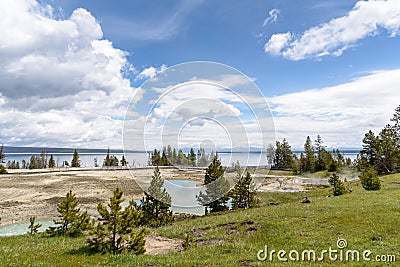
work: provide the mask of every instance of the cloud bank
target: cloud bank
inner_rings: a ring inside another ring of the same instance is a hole
[[[74,10],[69,18],[61,20],[54,19],[52,6],[43,6],[33,0],[23,0],[19,1],[0,1],[0,66],[0,141],[8,145],[61,146],[69,146],[102,147],[120,145],[122,122],[114,117],[123,117],[127,104],[133,92],[129,79],[124,78],[124,73],[132,67],[127,60],[127,53],[114,47],[110,41],[103,39],[103,33],[100,25],[90,12],[81,8]],[[110,143],[101,143],[105,140],[117,140]]]
[[[313,139],[319,133],[329,147],[360,147],[365,133],[370,129],[378,131],[389,122],[395,109],[399,105],[400,93],[398,89],[400,82],[400,69],[396,70],[377,71],[363,77],[358,78],[351,82],[331,87],[310,90],[273,97],[268,99],[274,114],[274,120],[277,131],[277,139],[286,138],[294,148],[302,148],[306,138],[309,134]]]
[[[281,56],[289,60],[318,59],[328,55],[335,56],[340,56],[344,51],[357,44],[358,41],[369,36],[379,35],[383,29],[387,31],[390,37],[398,36],[400,27],[400,1],[396,0],[371,0],[369,1],[361,1],[357,2],[352,10],[345,16],[333,19],[331,21],[309,29],[299,35],[290,32],[274,34],[264,46],[265,52],[276,56]]]

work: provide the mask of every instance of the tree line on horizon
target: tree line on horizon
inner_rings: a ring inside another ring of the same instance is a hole
[[[6,169],[45,169],[47,168],[52,169],[58,167],[81,167],[81,162],[78,150],[75,148],[72,159],[70,163],[67,161],[63,161],[61,165],[55,161],[53,154],[48,155],[47,151],[43,149],[39,155],[32,155],[28,161],[23,159],[20,165],[19,161],[11,160],[7,161],[5,168],[0,162],[0,168],[3,167],[6,174]],[[102,166],[107,167],[123,166],[127,166],[128,162],[123,154],[120,161],[115,155],[110,155],[110,149],[108,149],[105,157]],[[4,159],[6,158],[3,152],[3,145],[0,149],[1,158],[1,162],[5,163]],[[97,158],[94,158],[94,166],[99,167],[97,160]],[[0,169],[0,175],[2,172]]]
[[[291,170],[296,174],[307,172],[311,173],[326,170],[330,172],[335,172],[346,166],[354,166],[361,172],[370,168],[378,174],[385,174],[400,171],[400,105],[395,110],[391,120],[392,124],[387,124],[377,135],[370,129],[365,135],[362,141],[363,146],[353,163],[350,158],[345,158],[338,148],[331,151],[327,151],[319,134],[313,143],[308,135],[304,145],[304,150],[299,157],[292,151],[288,141],[284,138],[282,142],[276,141],[275,145],[270,144],[266,151],[268,164],[274,169],[287,170]]]
[[[182,149],[177,150],[176,148],[172,148],[170,144],[166,147],[163,147],[162,151],[155,149],[149,154],[149,158],[148,163],[149,166],[172,166],[176,165],[181,166],[206,167],[211,160],[213,159],[216,154],[212,151],[209,153],[202,147],[198,149],[196,154],[194,149],[190,147],[189,153],[185,154]]]
[[[272,169],[285,170],[292,170],[294,174],[299,174],[307,172],[313,173],[316,172],[326,170],[330,172],[335,172],[339,170],[344,166],[348,166],[352,163],[350,158],[345,158],[338,148],[328,152],[323,144],[322,137],[318,135],[313,144],[310,136],[307,136],[304,146],[304,152],[301,152],[299,157],[292,151],[288,141],[284,138],[282,142],[276,140],[275,146],[271,144],[268,147],[266,153],[268,163]]]

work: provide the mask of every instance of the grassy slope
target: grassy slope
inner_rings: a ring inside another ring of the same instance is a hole
[[[85,239],[33,237],[25,236],[0,238],[0,266],[22,266],[26,265],[41,266],[85,266],[90,265],[139,266],[143,265],[154,266],[228,266],[249,265],[264,266],[272,263],[257,261],[256,253],[266,245],[273,250],[312,249],[319,251],[331,247],[335,249],[337,240],[342,237],[348,241],[348,249],[371,250],[374,256],[378,254],[396,254],[398,265],[400,261],[400,174],[383,177],[384,185],[382,190],[374,192],[366,192],[357,181],[350,183],[353,193],[337,197],[326,197],[329,193],[329,188],[314,189],[306,193],[265,193],[261,195],[263,202],[277,201],[281,204],[277,206],[263,206],[259,208],[177,222],[173,225],[156,229],[162,236],[183,238],[186,232],[192,231],[195,240],[199,243],[214,243],[190,248],[183,252],[176,252],[165,255],[153,256],[144,255],[140,256],[125,255],[121,256],[86,254],[82,246]],[[313,264],[307,262],[291,263],[291,266],[340,266],[344,263],[326,261]],[[396,264],[360,263],[350,262],[347,266],[396,266]],[[306,195],[311,198],[312,204],[303,204],[299,202]],[[274,266],[287,266],[287,263],[278,263],[276,260]]]

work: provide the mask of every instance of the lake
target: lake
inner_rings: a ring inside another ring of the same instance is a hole
[[[225,166],[232,166],[232,163],[239,161],[242,166],[267,166],[267,160],[266,153],[257,152],[249,153],[226,153],[222,152],[217,154],[221,160],[221,163]],[[125,156],[129,166],[134,167],[148,166],[148,154],[144,152],[137,152],[135,153],[126,153]],[[106,155],[105,153],[79,153],[82,167],[93,167],[96,158],[99,166],[101,166]],[[25,153],[6,153],[6,163],[8,160],[12,161],[14,160],[21,164],[22,160],[29,162],[32,155],[37,155],[39,154]],[[57,166],[62,166],[63,161],[71,162],[74,153],[54,153],[53,156]],[[353,160],[357,158],[357,153],[344,153],[344,157],[348,157]],[[111,153],[114,155],[120,160],[123,154],[121,153]],[[49,153],[48,157],[50,157]]]
[[[221,161],[224,166],[230,166],[238,161],[243,165],[255,166],[267,164],[266,153],[218,153],[219,157]],[[79,153],[79,157],[81,161],[81,167],[93,167],[96,159],[99,166],[101,166],[106,155],[105,153]],[[146,166],[148,165],[148,154],[143,152],[137,152],[135,153],[126,153],[125,156],[129,166],[135,167]],[[23,159],[28,163],[32,155],[38,155],[40,154],[24,153],[7,153],[5,161],[14,161],[19,162],[20,166]],[[73,153],[53,153],[54,160],[57,166],[62,166],[63,161],[67,161],[70,163],[73,157]],[[123,153],[113,153],[119,160],[122,158]],[[47,155],[50,157],[50,154]]]

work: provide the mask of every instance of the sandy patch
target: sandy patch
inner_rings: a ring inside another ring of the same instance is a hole
[[[146,250],[145,254],[154,255],[162,254],[166,254],[170,252],[171,251],[182,251],[183,249],[182,244],[183,240],[176,238],[171,239],[155,235],[156,234],[150,234],[145,237],[145,242],[146,240],[145,246]]]
[[[128,170],[123,170],[83,168],[72,168],[68,169],[42,170],[10,170],[10,174],[0,175],[0,225],[2,225],[27,220],[32,216],[39,218],[53,218],[58,215],[56,209],[57,205],[70,189],[77,196],[81,204],[80,206],[82,211],[87,210],[89,214],[93,216],[97,215],[96,207],[99,202],[107,203],[112,195],[113,190],[118,186],[122,189],[126,200],[142,198],[142,190],[135,181],[136,178],[145,183],[150,181],[153,173],[153,168],[139,168]],[[177,169],[160,167],[161,176],[165,179],[186,179],[202,181],[205,173],[197,171],[193,173],[188,173]]]

